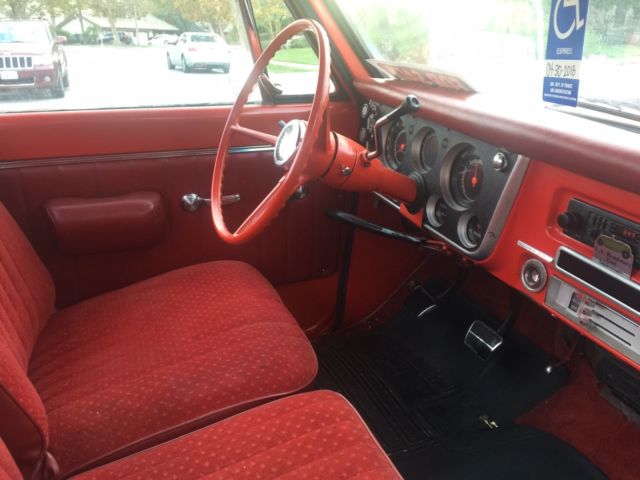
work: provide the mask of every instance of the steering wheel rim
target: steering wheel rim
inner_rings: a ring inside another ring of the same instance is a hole
[[[258,58],[235,102],[227,120],[220,142],[214,166],[211,188],[211,212],[214,226],[219,236],[227,243],[236,245],[250,240],[262,232],[277,215],[298,187],[316,174],[313,164],[316,158],[329,155],[331,142],[327,111],[329,101],[330,83],[330,47],[327,34],[319,23],[306,19],[300,19],[291,23],[276,36]],[[306,123],[306,130],[298,133],[299,142],[292,156],[285,161],[277,158],[278,151],[276,145],[283,135],[287,126],[277,136],[240,126],[240,118],[252,90],[271,59],[275,54],[289,39],[304,31],[311,31],[317,39],[319,63],[318,79],[309,117]],[[222,209],[222,187],[225,167],[228,159],[231,138],[235,133],[264,142],[274,146],[274,162],[286,171],[273,188],[238,228],[233,232],[229,231],[224,220]]]

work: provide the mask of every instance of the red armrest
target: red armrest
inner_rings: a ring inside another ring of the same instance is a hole
[[[58,198],[49,200],[44,204],[56,238],[59,250],[66,254],[83,254],[111,252],[151,246],[159,242],[165,231],[165,213],[161,195],[156,192],[138,192],[121,196],[101,198]]]

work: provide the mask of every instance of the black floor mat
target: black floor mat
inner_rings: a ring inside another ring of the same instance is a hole
[[[456,446],[467,435],[495,434],[491,426],[510,426],[517,417],[534,406],[566,383],[568,372],[563,367],[546,374],[545,367],[555,361],[520,335],[509,334],[499,352],[488,362],[482,361],[463,344],[466,330],[475,319],[497,328],[499,322],[456,293],[450,294],[433,310],[419,318],[419,314],[431,305],[426,296],[416,292],[407,301],[404,307],[392,322],[371,332],[322,340],[315,345],[320,365],[315,387],[339,391],[354,404],[385,449],[407,476],[410,463],[443,456],[437,450]],[[443,289],[434,286],[429,290],[435,294]]]
[[[420,448],[393,457],[394,462],[406,480],[416,479],[429,480],[606,480],[606,476],[595,467],[579,452],[564,442],[551,435],[533,428],[524,426],[507,426],[492,430],[459,435],[443,443]]]

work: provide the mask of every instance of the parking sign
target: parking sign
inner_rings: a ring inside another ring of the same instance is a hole
[[[577,107],[578,99],[580,64],[582,58],[587,21],[588,5],[588,0],[553,0],[551,7],[543,89],[543,101]]]

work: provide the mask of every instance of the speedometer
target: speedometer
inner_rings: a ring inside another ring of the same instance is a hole
[[[390,168],[397,170],[404,161],[407,148],[407,132],[401,119],[394,122],[389,129],[385,141],[385,161]]]
[[[482,191],[484,175],[484,165],[482,159],[477,156],[472,149],[467,149],[457,155],[451,167],[450,180],[450,191],[454,201],[460,206],[464,208],[470,207],[476,200]]]

